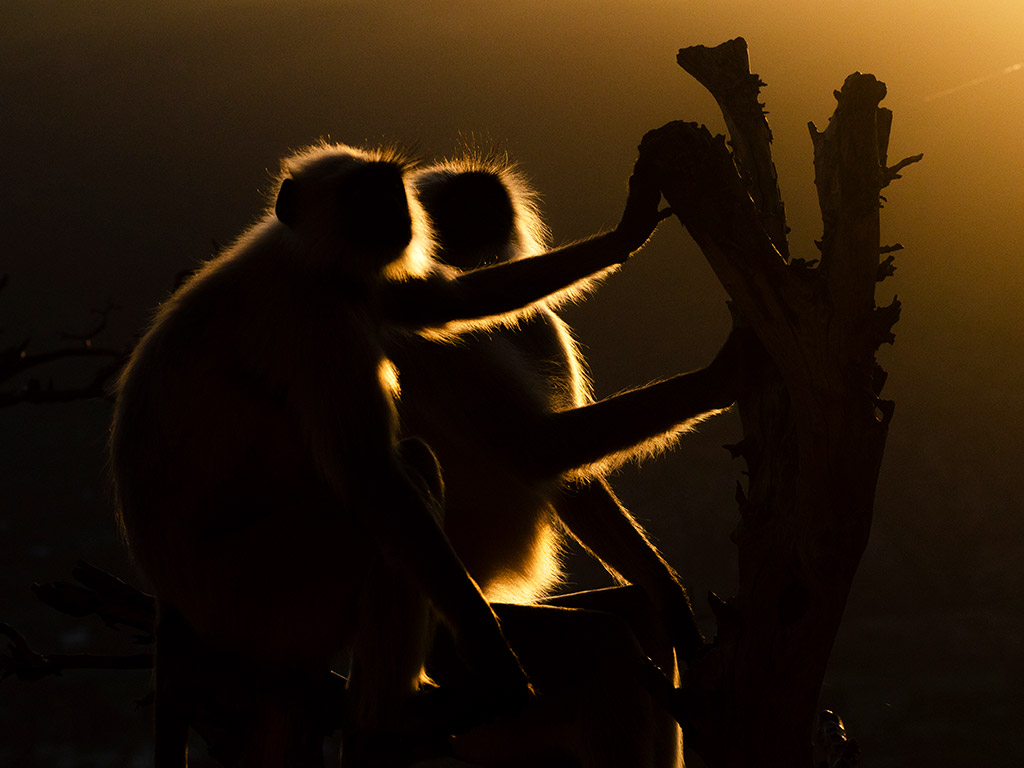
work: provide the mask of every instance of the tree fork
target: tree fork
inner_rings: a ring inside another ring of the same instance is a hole
[[[885,165],[892,113],[879,107],[886,87],[870,75],[852,74],[836,94],[838,105],[824,132],[812,128],[815,174],[824,225],[820,264],[789,258],[784,210],[770,149],[771,135],[758,97],[761,80],[750,72],[745,41],[739,38],[715,48],[694,47],[680,51],[678,62],[710,90],[724,113],[733,146],[694,123],[673,122],[644,136],[639,155],[658,175],[664,196],[698,245],[731,298],[734,314],[757,335],[763,350],[750,350],[745,387],[737,402],[745,436],[737,448],[749,467],[748,488],[738,496],[742,516],[733,537],[738,548],[739,584],[711,651],[688,670],[684,685],[702,698],[702,712],[685,725],[689,745],[713,768],[812,766],[812,737],[820,689],[853,578],[869,537],[876,484],[893,404],[879,399],[885,375],[874,359],[879,344],[892,341],[891,327],[899,317],[899,303],[877,310],[874,285],[893,270],[891,256],[883,262],[879,236],[881,190],[919,155],[890,168]]]

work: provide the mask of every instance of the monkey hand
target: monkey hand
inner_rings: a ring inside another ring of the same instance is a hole
[[[724,408],[735,403],[749,383],[756,379],[756,373],[767,361],[767,354],[753,330],[742,324],[733,328],[723,346],[714,359],[705,370],[712,380],[714,389],[720,393],[719,402],[716,407]]]
[[[627,256],[638,250],[645,244],[660,222],[672,214],[672,209],[668,208],[659,210],[661,192],[656,179],[650,169],[637,162],[628,183],[629,189],[625,209],[621,219],[613,234],[620,239]]]

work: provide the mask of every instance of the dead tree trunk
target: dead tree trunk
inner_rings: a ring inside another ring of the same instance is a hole
[[[811,766],[812,731],[825,669],[853,578],[869,537],[875,488],[893,404],[879,398],[885,375],[873,357],[880,343],[892,341],[891,327],[899,315],[899,302],[876,309],[874,285],[892,271],[891,256],[882,262],[879,238],[880,192],[912,158],[890,169],[885,162],[892,112],[878,107],[886,88],[871,75],[852,74],[837,94],[838,105],[824,133],[811,128],[817,184],[824,226],[820,263],[789,259],[784,211],[770,150],[771,135],[758,97],[761,81],[750,73],[745,42],[739,38],[712,49],[698,47],[681,50],[678,62],[712,92],[725,114],[733,148],[694,123],[671,123],[644,136],[640,157],[658,168],[664,194],[728,291],[737,317],[754,331],[765,352],[738,403],[745,437],[735,450],[748,462],[749,484],[738,492],[741,516],[734,538],[738,548],[740,590],[726,603],[712,599],[719,626],[714,649],[690,669],[685,682],[697,704],[688,724],[688,744],[713,768]]]

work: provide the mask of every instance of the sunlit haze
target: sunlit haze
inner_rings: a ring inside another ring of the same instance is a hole
[[[106,332],[111,344],[127,343],[182,271],[237,235],[261,212],[280,156],[324,136],[354,144],[400,143],[426,158],[455,155],[466,138],[509,152],[536,186],[556,243],[616,224],[636,147],[645,132],[677,118],[725,129],[714,101],[674,61],[678,48],[744,36],[763,88],[795,256],[814,259],[821,232],[807,123],[824,128],[846,75],[869,71],[888,85],[884,105],[895,113],[889,160],[924,153],[885,193],[883,241],[902,244],[895,275],[877,288],[880,305],[898,295],[904,306],[894,345],[879,354],[890,375],[884,394],[898,403],[880,480],[873,537],[851,600],[823,701],[843,708],[866,752],[865,765],[1012,765],[1009,746],[1020,726],[1009,715],[1023,682],[1024,494],[1019,478],[1024,451],[1024,320],[1024,3],[1019,0],[798,0],[769,4],[747,0],[511,0],[499,1],[267,0],[0,0],[0,137],[2,264],[10,282],[0,299],[1,349],[29,338],[42,349],[93,322],[90,311],[111,297],[118,306]],[[80,428],[64,426],[83,410],[2,410],[9,508],[0,510],[0,536],[27,553],[4,579],[2,604],[31,626],[29,582],[62,578],[93,541],[102,553],[118,552],[103,473],[104,404],[97,404]],[[599,396],[707,363],[729,330],[724,291],[675,220],[661,226],[650,247],[583,304],[564,313],[585,346]],[[729,417],[707,423],[671,456],[622,473],[615,484],[699,598],[711,588],[726,596],[734,585],[735,483],[742,469],[719,446],[737,439],[737,422]],[[21,703],[0,701],[0,765],[12,763]],[[132,723],[130,695],[112,723]],[[56,726],[55,744],[75,740],[66,726]],[[59,764],[25,746],[38,767]],[[51,703],[64,691],[55,684],[44,694]],[[31,738],[48,733],[38,716]]]

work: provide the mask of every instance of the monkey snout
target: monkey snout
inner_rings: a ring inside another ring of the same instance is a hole
[[[375,257],[396,257],[410,244],[413,234],[412,220],[406,206],[379,206],[368,208],[352,216],[347,223],[348,239],[357,249]]]

